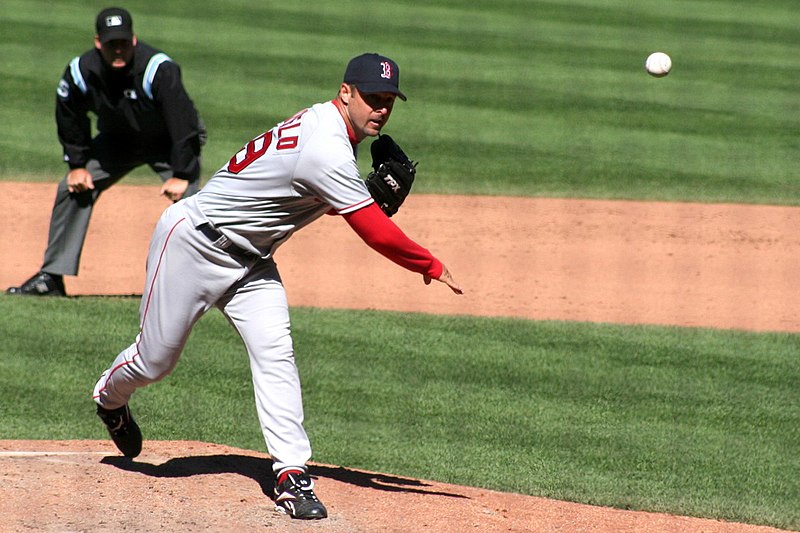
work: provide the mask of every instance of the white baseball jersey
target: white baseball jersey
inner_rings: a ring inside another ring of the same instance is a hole
[[[356,150],[340,112],[333,102],[317,104],[299,113],[252,140],[215,174],[199,193],[187,201],[188,213],[195,227],[208,221],[239,247],[267,258],[296,231],[333,209],[340,215],[368,206],[373,200],[360,176],[356,160]]]
[[[175,366],[196,320],[214,306],[221,310],[241,336],[250,357],[258,415],[276,472],[289,467],[303,467],[311,455],[310,443],[304,429],[301,387],[294,357],[287,300],[278,270],[271,256],[277,247],[296,231],[332,210],[344,215],[374,203],[357,168],[355,148],[345,122],[334,102],[314,105],[252,140],[219,170],[200,192],[165,209],[153,233],[147,260],[147,277],[140,307],[140,331],[134,343],[120,353],[96,383],[93,397],[100,406],[111,409],[127,404],[135,390],[164,378]],[[237,246],[264,257],[260,260],[227,251],[201,229],[209,223]]]

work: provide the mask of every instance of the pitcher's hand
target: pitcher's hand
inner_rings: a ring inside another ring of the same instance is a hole
[[[443,268],[442,273],[438,279],[437,277],[437,281],[444,283],[456,294],[460,295],[464,292],[462,288],[454,279],[445,265],[443,264]],[[432,282],[432,278],[428,276],[424,276],[424,281],[427,286]]]

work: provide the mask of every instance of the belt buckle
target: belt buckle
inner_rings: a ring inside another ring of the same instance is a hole
[[[233,243],[228,237],[220,233],[220,237],[213,243],[213,245],[223,250],[227,250]]]
[[[213,246],[228,253],[228,254],[241,256],[253,260],[261,259],[259,255],[241,248],[225,235],[208,223],[205,223],[198,227],[212,242]]]

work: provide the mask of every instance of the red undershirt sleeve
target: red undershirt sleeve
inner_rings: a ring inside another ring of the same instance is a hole
[[[443,264],[427,250],[405,235],[380,209],[377,204],[373,203],[367,207],[342,215],[345,220],[366,244],[395,263],[409,270],[437,279],[441,276],[443,269]]]

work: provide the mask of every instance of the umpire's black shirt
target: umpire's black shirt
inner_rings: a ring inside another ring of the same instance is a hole
[[[56,118],[59,140],[63,146],[64,158],[71,168],[83,168],[91,157],[91,126],[89,111],[96,115],[98,133],[130,155],[142,156],[143,160],[159,156],[171,165],[174,176],[192,181],[200,176],[200,147],[198,114],[182,83],[180,67],[162,52],[138,40],[131,64],[122,69],[114,69],[105,62],[98,49],[93,49],[72,60],[67,67],[57,89],[56,106]]]

